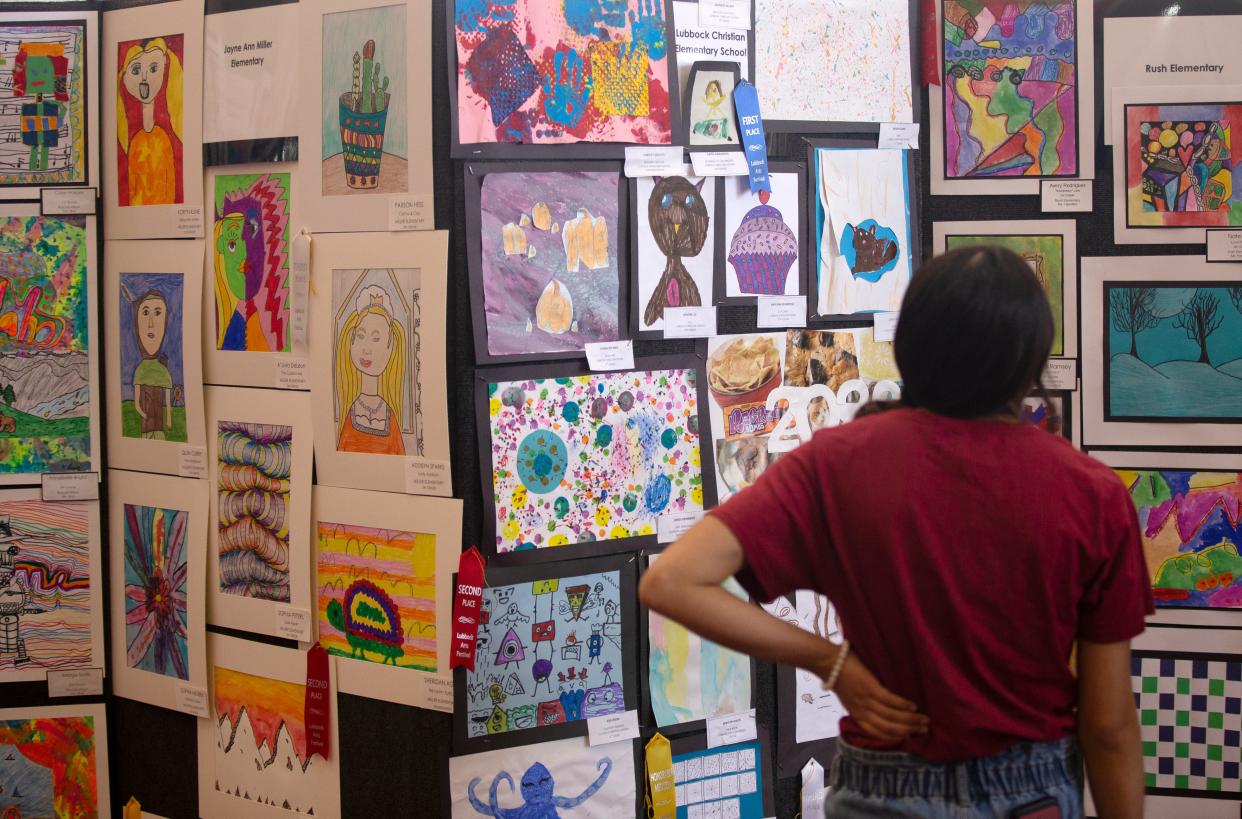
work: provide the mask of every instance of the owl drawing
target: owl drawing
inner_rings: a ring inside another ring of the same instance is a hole
[[[666,257],[666,264],[662,275],[644,311],[644,324],[650,326],[663,317],[665,308],[701,306],[702,302],[698,288],[682,261],[683,257],[697,256],[705,246],[710,218],[701,191],[705,179],[693,184],[682,176],[657,178],[648,202],[648,216],[651,233],[659,249]]]

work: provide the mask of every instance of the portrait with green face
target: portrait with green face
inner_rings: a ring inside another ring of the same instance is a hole
[[[0,22],[0,64],[12,71],[12,95],[19,103],[0,112],[0,127],[21,137],[0,147],[0,187],[86,184],[87,178],[87,152],[85,103],[85,21],[67,21],[52,23]]]

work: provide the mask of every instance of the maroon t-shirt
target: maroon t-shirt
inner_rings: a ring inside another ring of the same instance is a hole
[[[810,441],[770,466],[757,482],[712,511],[742,543],[747,567],[736,577],[753,596],[765,601],[801,588],[823,593],[835,604],[853,651],[888,689],[915,702],[930,719],[930,732],[890,747],[866,736],[848,716],[841,721],[844,739],[859,747],[900,749],[936,762],[992,755],[1017,742],[1054,740],[1075,732],[1076,683],[1067,662],[1075,639],[1104,643],[1128,640],[1141,632],[1153,601],[1134,508],[1123,484],[1109,468],[1074,450],[1065,439],[1025,424],[956,419],[900,408],[817,433]]]

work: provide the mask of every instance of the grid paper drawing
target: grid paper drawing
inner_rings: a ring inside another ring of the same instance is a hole
[[[748,743],[673,755],[673,769],[678,819],[759,819],[764,815],[759,743]]]
[[[1212,658],[1219,655],[1136,654],[1132,659],[1132,685],[1140,719],[1143,745],[1145,784],[1149,793],[1225,797],[1234,798],[1242,788],[1240,769],[1242,749],[1242,660]]]

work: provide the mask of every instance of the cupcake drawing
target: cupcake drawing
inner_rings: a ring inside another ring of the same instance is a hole
[[[798,255],[798,241],[793,231],[784,221],[781,212],[776,208],[767,204],[771,194],[767,191],[760,191],[760,204],[751,209],[743,218],[732,238],[728,258],[736,273],[741,293],[751,295],[781,295],[785,293],[785,283],[790,270]]]

